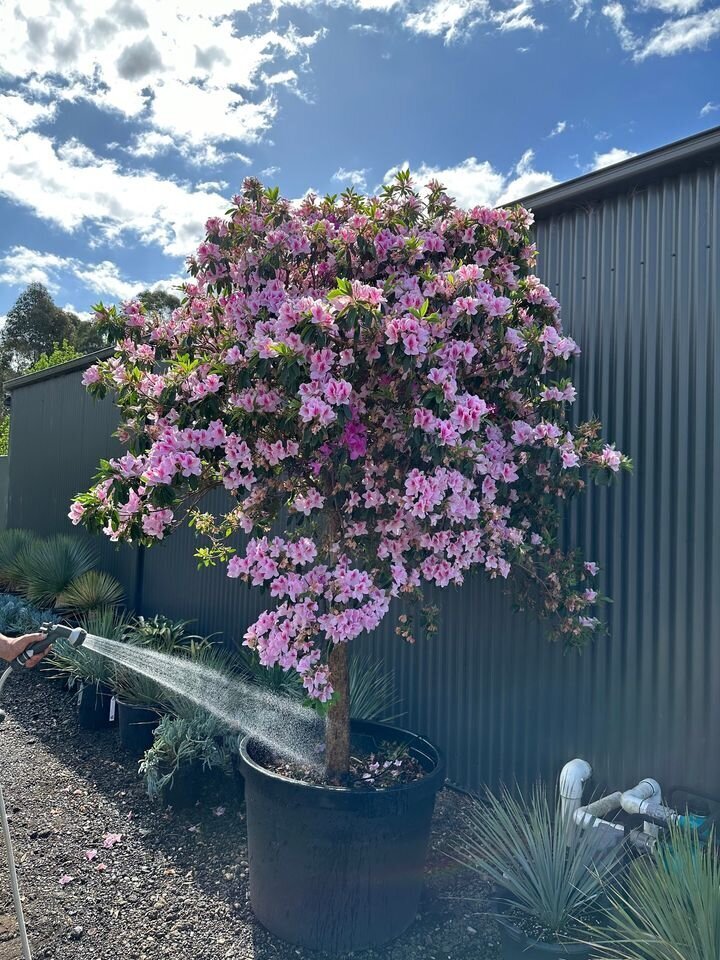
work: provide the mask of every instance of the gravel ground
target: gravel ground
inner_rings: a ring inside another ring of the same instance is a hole
[[[154,960],[165,957],[187,960],[291,960],[319,960],[320,955],[299,950],[269,935],[252,917],[247,894],[247,855],[244,807],[235,796],[218,795],[183,813],[164,810],[149,801],[136,774],[136,763],[121,749],[115,731],[89,732],[78,730],[71,697],[60,688],[35,675],[18,675],[10,679],[5,697],[7,718],[0,731],[0,775],[10,818],[27,922],[36,958],[106,960]],[[383,950],[356,953],[357,960],[491,960],[499,956],[497,932],[486,916],[486,889],[479,880],[442,854],[466,799],[446,790],[438,800],[424,896],[419,915],[407,934]],[[0,960],[19,960],[20,950],[6,875],[4,854],[0,851]],[[102,847],[106,834],[122,835],[110,849]],[[97,859],[86,860],[85,850],[97,850]]]

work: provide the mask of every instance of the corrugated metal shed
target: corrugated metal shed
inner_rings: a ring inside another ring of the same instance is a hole
[[[614,599],[608,617],[609,637],[578,656],[548,645],[536,622],[513,612],[499,585],[473,576],[462,590],[440,591],[441,636],[409,647],[394,635],[392,623],[361,643],[396,668],[411,727],[430,736],[446,750],[451,778],[469,787],[555,776],[565,760],[578,754],[593,763],[598,781],[618,787],[650,774],[668,786],[682,783],[706,794],[720,795],[720,753],[714,739],[720,723],[720,506],[715,478],[720,476],[720,313],[720,133],[720,128],[527,199],[536,212],[539,272],[562,303],[566,327],[584,348],[575,370],[580,416],[600,415],[611,438],[635,460],[635,475],[614,488],[594,488],[567,515],[565,536],[603,566],[602,589]],[[81,389],[77,368],[14,384],[9,523],[49,531],[64,527],[69,497],[88,483],[98,457],[107,455],[116,412],[108,402],[94,406]],[[216,571],[196,572],[191,534],[184,532],[146,554],[142,609],[198,619],[201,628],[238,636],[260,607],[261,599]],[[125,581],[131,583],[135,569],[131,556],[106,554]]]

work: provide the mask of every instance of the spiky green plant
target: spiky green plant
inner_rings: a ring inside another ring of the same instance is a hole
[[[68,535],[58,535],[49,539],[38,542],[22,552],[18,559],[20,564],[20,588],[27,598],[36,603],[45,604],[54,604],[58,597],[69,588],[70,584],[83,574],[92,569],[96,561],[96,554],[91,541]]]
[[[394,674],[387,671],[384,664],[364,655],[355,655],[350,658],[349,668],[350,672],[350,708],[352,717],[383,723],[395,723],[401,719],[404,712],[400,709],[401,701],[397,693]]]
[[[61,609],[77,613],[86,612],[105,607],[111,607],[120,603],[123,598],[123,589],[118,580],[106,573],[93,570],[89,570],[71,582],[69,586],[57,597],[56,606]]]
[[[720,859],[712,832],[706,842],[702,842],[695,831],[672,826],[667,841],[659,844],[653,856],[640,858],[630,868],[624,886],[610,890],[605,928],[591,933],[595,956],[623,960],[718,960],[720,956]]]
[[[464,828],[451,847],[451,853],[458,861],[488,878],[502,891],[501,898],[505,904],[534,927],[540,927],[548,942],[577,940],[580,920],[599,904],[604,895],[605,885],[621,855],[621,846],[599,853],[595,831],[579,829],[561,814],[559,806],[551,806],[544,786],[537,785],[528,799],[515,795],[505,788],[498,795],[488,791],[484,800],[473,803],[466,813]]]
[[[21,529],[9,529],[0,532],[0,585],[13,589],[17,588],[22,577],[22,568],[17,560],[38,540],[32,532]]]

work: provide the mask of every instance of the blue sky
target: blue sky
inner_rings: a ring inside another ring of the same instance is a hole
[[[173,0],[0,0],[0,321],[28,281],[44,281],[59,304],[85,314],[93,302],[123,300],[146,286],[178,284],[185,257],[201,238],[205,218],[223,211],[245,175],[253,173],[294,199],[307,191],[338,192],[350,183],[372,192],[397,165],[408,164],[422,178],[439,177],[463,205],[507,201],[720,123],[720,8],[707,0],[319,0]]]

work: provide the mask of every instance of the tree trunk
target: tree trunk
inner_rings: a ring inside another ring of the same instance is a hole
[[[328,779],[332,782],[343,785],[347,782],[349,772],[350,750],[350,695],[348,649],[346,643],[338,643],[332,647],[329,658],[331,681],[338,698],[330,708],[327,719],[326,730],[326,763]]]

